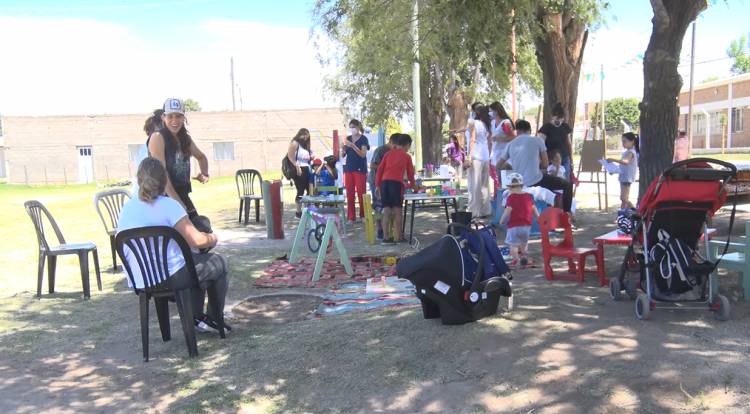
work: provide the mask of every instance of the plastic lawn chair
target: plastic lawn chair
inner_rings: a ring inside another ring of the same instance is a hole
[[[251,201],[255,203],[255,211],[256,223],[259,222],[260,215],[259,213],[260,202],[263,198],[262,191],[262,176],[257,170],[251,169],[241,169],[236,172],[235,177],[238,195],[240,201],[238,221],[242,221],[242,216],[244,211],[244,224],[248,224],[248,219]],[[256,179],[260,190],[260,194],[255,194],[255,185]]]
[[[109,237],[113,264],[112,272],[117,272],[117,256],[115,246],[115,236],[121,211],[123,206],[131,197],[127,191],[120,189],[115,189],[97,193],[94,198],[94,206],[100,218]]]

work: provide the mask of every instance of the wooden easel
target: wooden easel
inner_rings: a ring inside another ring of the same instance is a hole
[[[605,158],[605,140],[587,139],[588,133],[588,129],[584,136],[580,160],[576,176],[578,177],[579,183],[593,183],[597,184],[598,202],[599,210],[602,210],[602,200],[601,185],[604,184],[604,210],[608,212],[608,193],[607,172],[603,170],[603,167],[599,161],[600,159]],[[581,173],[590,173],[589,181],[581,179]],[[603,180],[599,174],[603,172]]]

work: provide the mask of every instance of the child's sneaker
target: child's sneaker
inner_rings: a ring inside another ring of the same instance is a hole
[[[194,318],[195,330],[200,333],[218,333],[218,329],[214,328],[208,323],[209,319],[207,316],[204,315],[199,317]]]
[[[218,333],[219,331],[219,324],[211,318],[207,316],[205,316],[203,321]],[[228,324],[227,324],[225,319],[224,324],[225,335],[226,334],[228,334],[232,332],[232,327]]]
[[[519,262],[521,266],[526,266],[530,264],[530,262],[528,258],[526,257],[521,257]]]
[[[515,258],[511,260],[510,265],[510,266],[517,267],[519,264],[519,259]]]

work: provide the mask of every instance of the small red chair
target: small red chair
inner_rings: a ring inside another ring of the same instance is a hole
[[[557,279],[574,280],[583,283],[585,273],[596,273],[602,286],[607,285],[604,267],[603,255],[595,248],[578,248],[574,247],[572,231],[568,215],[559,208],[548,208],[543,211],[538,220],[541,232],[545,277],[549,280]],[[568,273],[555,276],[551,264],[552,257],[562,257],[568,259]],[[564,239],[558,244],[554,245],[550,243],[549,232],[560,228],[564,230]],[[593,256],[595,260],[596,270],[585,270],[585,261],[587,256]]]

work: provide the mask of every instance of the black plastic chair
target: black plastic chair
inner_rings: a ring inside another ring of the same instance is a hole
[[[116,272],[117,268],[115,242],[115,236],[119,219],[120,213],[125,202],[131,198],[129,193],[122,189],[115,189],[97,193],[94,198],[94,205],[99,216],[109,237],[113,264],[112,272]],[[102,210],[106,211],[106,217]]]
[[[102,286],[96,245],[90,242],[80,243],[67,243],[54,219],[49,212],[39,201],[31,200],[23,204],[34,225],[39,246],[37,297],[41,297],[45,260],[48,260],[48,287],[49,293],[54,293],[56,262],[57,256],[74,254],[78,255],[80,267],[84,298],[90,298],[90,290],[88,256],[89,251],[93,254],[98,290],[102,291]],[[45,216],[54,231],[59,244],[52,247],[46,240],[44,221]]]
[[[139,296],[142,344],[144,363],[149,361],[149,317],[148,302],[153,297],[163,341],[169,341],[171,337],[169,318],[168,302],[173,299],[176,303],[187,345],[189,357],[198,356],[194,322],[194,310],[192,306],[191,290],[200,288],[191,250],[184,238],[173,228],[166,226],[153,226],[124,230],[118,233],[115,238],[116,248],[135,293]],[[185,260],[185,268],[188,272],[188,278],[170,277],[168,266],[167,254],[170,241],[176,242]],[[143,288],[137,288],[133,271],[125,255],[125,246],[130,251],[138,265],[139,272],[143,281]],[[219,309],[212,309],[213,314],[218,316],[220,338],[225,338],[223,314]],[[215,304],[217,292],[212,285],[207,290],[210,303]]]
[[[260,202],[262,199],[262,176],[257,170],[251,169],[243,169],[237,171],[235,177],[239,200],[240,200],[239,215],[238,221],[242,221],[242,215],[244,210],[244,224],[247,224],[251,202],[255,201],[255,209],[256,223],[260,221]],[[260,190],[260,194],[255,194],[255,185],[256,179]]]

